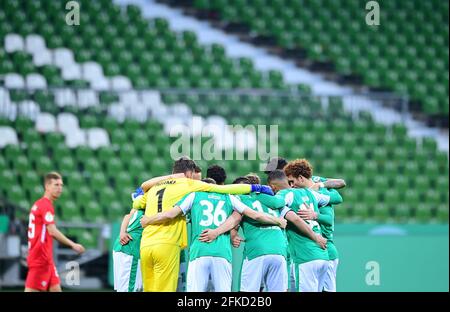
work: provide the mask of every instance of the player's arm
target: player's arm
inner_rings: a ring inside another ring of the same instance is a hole
[[[270,224],[279,226],[285,229],[286,223],[284,218],[280,218],[264,213],[256,211],[247,206],[243,203],[235,196],[229,195],[234,210],[260,223],[266,224]]]
[[[140,222],[142,227],[144,228],[149,225],[158,224],[166,222],[174,219],[181,214],[187,214],[192,207],[195,197],[195,193],[191,193],[187,195],[178,203],[171,209],[167,211],[161,212],[149,217],[145,215],[142,217]]]
[[[247,194],[253,192],[263,193],[266,194],[273,195],[273,192],[269,186],[256,184],[239,184],[219,185],[211,184],[200,181],[194,180],[190,180],[190,187],[192,192],[200,191],[207,192],[214,192],[222,194],[232,194],[236,195],[243,194]]]
[[[240,247],[241,242],[245,242],[245,239],[239,236],[237,227],[231,230],[230,235],[231,242],[233,247],[238,248]]]
[[[120,233],[119,237],[121,245],[125,245],[133,238],[127,233],[127,229],[129,221],[131,217],[136,210],[133,208],[131,210],[129,214],[125,215],[122,221],[120,229]]]
[[[346,183],[344,179],[327,179],[327,181],[323,182],[325,188],[334,189],[340,189],[346,187]]]
[[[281,209],[285,207],[285,200],[281,195],[277,195],[271,196],[264,194],[262,194],[258,196],[258,200],[263,204],[268,207],[269,207],[274,210]]]
[[[173,208],[169,210],[164,212],[158,213],[150,217],[145,215],[141,218],[140,222],[142,227],[144,228],[149,225],[160,224],[172,220],[181,214],[182,214],[182,210],[178,206],[174,206]]]
[[[318,206],[321,207],[329,205],[335,205],[339,204],[343,202],[342,196],[335,190],[331,190],[329,191],[325,189],[321,189],[321,192],[319,193],[315,191],[311,191],[311,192],[318,202]]]
[[[164,176],[156,177],[153,178],[146,181],[141,184],[141,188],[142,188],[144,192],[148,191],[149,189],[158,183],[167,179],[174,178],[185,178],[185,177],[184,173],[179,173],[175,174],[172,174]]]
[[[59,242],[64,245],[68,246],[78,253],[82,254],[85,250],[85,249],[82,245],[74,242],[68,238],[61,232],[59,230],[54,223],[52,224],[48,224],[47,227],[49,234]]]
[[[316,234],[305,221],[298,216],[295,212],[287,208],[283,209],[281,214],[285,216],[283,217],[290,222],[305,236],[317,243],[322,249],[326,249],[326,246],[327,240],[320,235]]]
[[[286,220],[282,218],[278,218],[271,215],[255,211],[250,208],[241,202],[240,200],[233,196],[230,196],[230,198],[232,205],[235,210],[229,218],[222,224],[218,228],[214,229],[207,229],[202,232],[199,239],[206,242],[211,242],[220,235],[229,231],[236,227],[240,223],[242,216],[238,216],[239,214],[244,215],[260,223],[267,224],[277,225],[285,229],[286,224]]]
[[[199,237],[199,240],[203,242],[208,242],[208,243],[213,241],[219,236],[227,232],[236,228],[236,227],[240,222],[242,218],[242,216],[239,212],[235,211],[233,211],[233,212],[225,221],[225,222],[215,229],[207,229],[203,230]]]
[[[300,210],[297,212],[298,216],[304,220],[312,220],[316,221],[321,224],[324,225],[332,226],[333,224],[333,219],[331,214],[322,213],[314,211],[310,209],[305,209],[307,210]],[[325,209],[328,207],[322,207],[321,210]],[[331,207],[328,209],[332,209]]]

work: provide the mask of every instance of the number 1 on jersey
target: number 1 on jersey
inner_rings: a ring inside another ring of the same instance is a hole
[[[165,190],[165,188],[162,188],[162,189],[156,192],[156,193],[158,197],[158,204],[157,213],[162,212],[162,205],[163,197]]]

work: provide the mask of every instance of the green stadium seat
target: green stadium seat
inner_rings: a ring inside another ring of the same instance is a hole
[[[368,206],[364,203],[355,203],[353,207],[353,214],[356,219],[361,221],[366,222],[370,219],[370,215]]]
[[[42,176],[49,172],[53,170],[55,170],[55,168],[53,164],[48,157],[43,156],[41,157],[40,157],[35,161],[34,166],[35,167],[38,174]]]
[[[448,202],[447,205],[439,205],[437,211],[437,220],[442,223],[447,223],[448,225],[449,219],[449,213]]]
[[[104,220],[103,213],[100,205],[98,202],[90,201],[84,204],[84,213],[85,219],[90,221],[93,222],[100,222]]]
[[[131,208],[131,201],[130,204],[127,206],[123,206],[120,202],[116,201],[114,201],[110,203],[110,205],[106,208],[108,209],[107,212],[108,215],[111,220],[118,220],[123,217],[126,213],[128,213]]]
[[[432,214],[432,210],[430,205],[425,204],[421,204],[416,207],[415,216],[416,220],[420,222],[428,222],[431,218]]]
[[[374,217],[376,221],[380,222],[384,222],[388,219],[390,215],[389,210],[389,206],[383,203],[380,203],[376,205],[374,209]]]
[[[90,232],[91,231],[84,230],[79,237],[79,240],[81,244],[87,248],[95,248],[97,245],[97,238],[99,234],[95,235]]]
[[[80,211],[75,202],[73,201],[67,201],[61,206],[62,210],[62,214],[61,219],[67,221],[75,221],[75,220],[80,218]]]

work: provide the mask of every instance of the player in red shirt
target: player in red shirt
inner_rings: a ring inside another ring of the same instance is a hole
[[[43,197],[36,201],[32,207],[29,216],[28,239],[28,245],[29,253],[27,258],[28,268],[28,272],[25,285],[25,292],[48,291],[54,292],[61,291],[60,281],[53,259],[53,237],[62,244],[69,246],[78,253],[83,253],[85,249],[82,245],[76,243],[69,239],[56,228],[54,217],[54,211],[53,202],[61,195],[63,187],[63,183],[61,175],[55,172],[51,172],[46,175],[44,180],[45,190]]]

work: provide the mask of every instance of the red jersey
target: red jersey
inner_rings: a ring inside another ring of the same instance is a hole
[[[54,224],[54,208],[52,203],[47,197],[43,197],[36,201],[32,207],[29,216],[28,239],[28,244],[29,252],[27,260],[29,267],[33,267],[53,264],[53,240],[47,229],[47,225]]]

